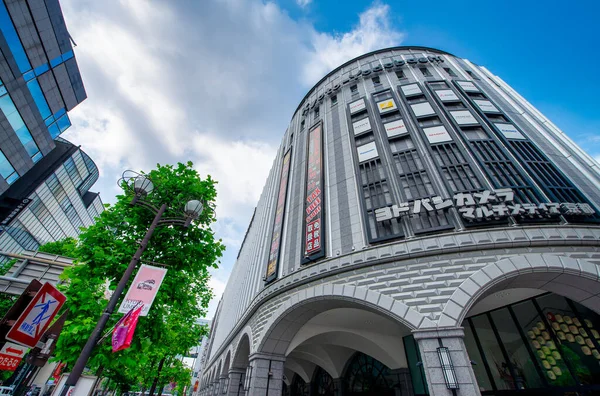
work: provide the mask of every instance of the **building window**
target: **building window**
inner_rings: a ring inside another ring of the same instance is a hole
[[[303,130],[305,126],[305,120],[302,120],[300,125],[300,129]]]
[[[314,114],[315,118],[319,118],[320,113],[319,108],[320,107],[316,107],[315,112],[314,110]]]
[[[16,172],[14,168],[4,154],[0,150],[0,175],[5,179],[8,184],[11,184],[19,178],[19,176]]]
[[[335,95],[331,97],[332,106],[337,105],[338,101],[337,99],[337,95]]]
[[[444,69],[449,76],[453,77],[457,77],[456,73],[450,68],[444,68]]]
[[[354,94],[358,93],[358,88],[356,84],[355,84],[350,87],[350,89],[352,94]]]
[[[0,109],[4,114],[12,128],[27,152],[34,163],[38,161],[43,157],[38,147],[11,98],[8,94],[5,87],[1,87],[2,93],[0,93]]]
[[[432,75],[428,68],[424,67],[420,67],[422,68],[419,68],[424,77],[431,77]]]
[[[380,77],[378,76],[376,76],[372,78],[373,85],[376,86],[381,84]]]
[[[406,78],[406,77],[403,71],[401,70],[399,70],[395,72],[398,79],[402,79]]]
[[[313,389],[311,395],[336,395],[335,391],[336,389],[334,381],[330,374],[323,369],[317,365],[316,371],[311,382],[311,385]]]

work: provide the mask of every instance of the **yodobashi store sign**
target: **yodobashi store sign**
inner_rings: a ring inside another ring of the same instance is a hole
[[[322,212],[323,200],[322,181],[323,177],[322,166],[322,129],[320,124],[309,132],[308,143],[307,174],[305,202],[305,257],[310,257],[320,253],[323,248],[323,210]]]
[[[274,222],[273,227],[272,239],[265,281],[269,281],[277,277],[277,272],[281,238],[281,232],[282,232],[288,181],[290,165],[291,150],[290,148],[283,158],[278,197]]]
[[[376,220],[380,222],[408,215],[418,215],[423,212],[433,212],[456,208],[463,219],[468,222],[498,220],[511,216],[519,218],[543,218],[563,215],[574,216],[592,216],[596,214],[595,210],[588,203],[543,203],[539,204],[529,203],[514,203],[514,193],[512,189],[498,189],[496,190],[485,190],[479,193],[463,193],[455,194],[452,198],[444,199],[440,197],[421,199],[375,210]]]
[[[361,99],[354,102],[350,103],[349,107],[350,111],[350,114],[354,114],[358,112],[366,109],[366,105],[364,99]]]

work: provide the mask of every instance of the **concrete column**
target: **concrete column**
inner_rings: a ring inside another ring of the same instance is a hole
[[[229,371],[229,383],[227,392],[227,396],[244,396],[245,394],[243,387],[243,382],[245,371],[246,370],[234,368]]]
[[[283,376],[283,368],[285,361],[285,356],[281,355],[276,355],[255,353],[250,356],[249,361],[252,369],[250,383],[250,389],[247,395],[258,396],[281,396]]]
[[[437,350],[440,346],[448,348],[456,376],[458,380],[459,387],[454,394],[461,396],[471,396],[480,395],[479,389],[473,369],[468,356],[464,342],[464,333],[463,328],[443,328],[428,330],[418,330],[413,332],[414,337],[418,344],[425,374],[427,380],[430,396],[453,396],[453,390],[447,388]]]

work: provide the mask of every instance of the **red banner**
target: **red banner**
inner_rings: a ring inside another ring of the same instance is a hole
[[[320,125],[310,131],[308,139],[307,178],[306,182],[305,219],[305,256],[310,256],[322,251],[323,234],[322,233],[322,205],[323,201],[322,182],[323,175],[322,162],[322,127]]]
[[[291,151],[290,149],[283,158],[278,197],[274,222],[273,227],[272,239],[266,276],[266,280],[269,281],[273,279],[277,276],[277,268],[279,256],[281,238],[281,234],[283,229],[283,222],[285,209],[285,205],[287,193],[287,187],[290,167]]]
[[[113,331],[112,340],[112,351],[115,352],[129,348],[131,345],[139,317],[142,310],[143,306],[139,306],[138,308],[129,312],[118,321]]]

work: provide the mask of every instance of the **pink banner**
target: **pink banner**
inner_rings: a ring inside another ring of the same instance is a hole
[[[143,305],[140,316],[145,316],[147,315],[166,274],[167,270],[163,268],[155,267],[146,265],[142,265],[135,277],[120,307],[118,312],[123,313],[128,313],[130,310],[138,307],[141,302]]]
[[[144,306],[140,306],[140,307],[128,313],[118,321],[113,331],[112,340],[112,349],[113,353],[130,347],[135,331],[140,314]]]

